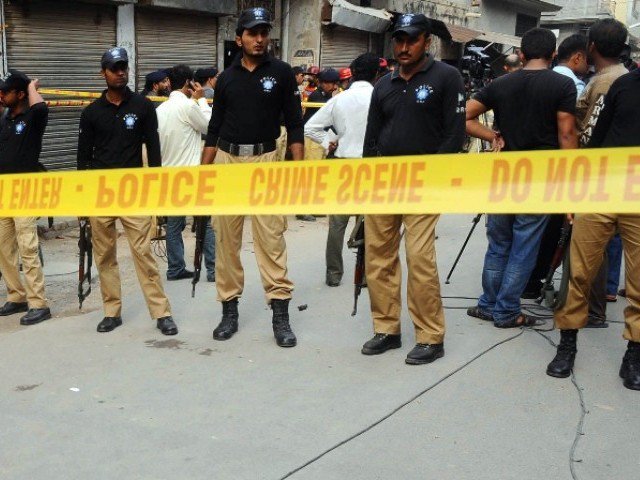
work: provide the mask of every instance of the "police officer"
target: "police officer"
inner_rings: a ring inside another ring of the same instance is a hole
[[[22,312],[28,312],[20,320],[21,325],[33,325],[52,317],[45,298],[43,270],[38,253],[37,219],[32,217],[0,218],[0,268],[6,284],[8,296],[7,301],[0,309],[0,317]],[[48,122],[48,107],[37,90],[38,80],[32,81],[24,74],[16,70],[10,70],[8,75],[0,84],[0,102],[7,111],[0,122],[0,173],[11,174],[43,171],[43,167],[39,162],[43,136]],[[22,284],[18,267],[18,253],[21,259],[27,287]]]
[[[145,75],[145,86],[141,94],[145,96],[168,96],[171,90],[171,86],[169,78],[168,70],[158,70]]]
[[[640,262],[640,215],[636,213],[621,214],[613,213],[589,213],[575,216],[570,249],[570,263],[571,267],[568,293],[565,304],[555,312],[555,323],[560,332],[560,339],[555,357],[547,367],[547,374],[554,377],[565,378],[571,375],[577,351],[577,332],[586,326],[588,321],[587,311],[591,283],[603,261],[606,245],[618,229],[622,238],[626,271],[625,279],[628,304],[624,310],[625,324],[623,335],[628,342],[619,372],[625,387],[631,390],[640,391],[640,277],[637,272]],[[640,143],[638,133],[640,129],[640,70],[636,70],[618,78],[611,86],[603,102],[603,107],[588,146],[594,148],[637,147]]]
[[[213,111],[203,156],[203,164],[215,163],[220,164],[266,162],[284,160],[277,157],[276,140],[280,134],[280,119],[283,114],[289,146],[294,160],[301,160],[304,154],[302,113],[299,91],[292,68],[287,64],[267,54],[271,24],[269,13],[264,8],[254,8],[241,12],[236,31],[236,43],[242,50],[229,68],[220,74],[215,92]],[[287,253],[284,235],[287,221],[283,215],[251,216],[255,252],[267,300],[273,311],[273,331],[277,344],[282,347],[294,347],[297,341],[289,323],[288,306],[294,286],[287,276]],[[215,218],[217,263],[216,278],[218,300],[222,302],[223,311],[222,320],[213,333],[214,340],[228,340],[238,330],[238,300],[243,293],[244,276],[240,258],[244,216],[220,216]]]
[[[427,53],[431,43],[431,27],[428,19],[422,14],[402,14],[396,23],[392,34],[394,54],[400,65],[399,69],[379,80],[373,90],[364,145],[364,156],[417,155],[460,152],[463,144],[465,132],[465,101],[463,80],[457,69],[437,61]],[[366,273],[374,325],[374,337],[363,345],[362,353],[366,355],[380,354],[390,349],[400,347],[401,275],[398,252],[401,237],[400,227],[405,224],[405,239],[408,270],[408,306],[415,328],[417,345],[406,357],[407,364],[422,364],[429,363],[445,355],[443,346],[445,325],[435,253],[435,229],[439,215],[368,215],[365,219]]]
[[[106,51],[101,59],[102,74],[106,81],[107,87],[102,96],[86,108],[81,115],[77,162],[79,170],[142,167],[142,144],[146,142],[150,167],[160,167],[161,159],[157,117],[153,104],[143,96],[132,92],[127,86],[129,74],[126,49],[117,47]],[[151,217],[121,217],[94,217],[90,219],[93,234],[92,243],[99,275],[105,315],[97,328],[98,332],[109,332],[121,325],[121,286],[116,251],[117,234],[115,222],[119,218],[128,239],[136,270],[151,317],[157,320],[157,328],[165,335],[174,335],[179,332],[171,316],[170,306],[162,285],[157,265],[151,251],[151,240],[153,233]]]

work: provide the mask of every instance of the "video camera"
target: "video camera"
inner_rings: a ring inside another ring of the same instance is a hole
[[[468,93],[474,92],[486,86],[494,77],[491,65],[491,57],[485,53],[483,47],[471,46],[467,46],[465,50],[465,54],[461,59],[459,68],[463,76]]]

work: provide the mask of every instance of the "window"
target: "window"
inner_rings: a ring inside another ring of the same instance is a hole
[[[521,37],[529,30],[538,26],[538,19],[535,17],[523,14],[517,14],[516,21],[516,28],[515,35]]]

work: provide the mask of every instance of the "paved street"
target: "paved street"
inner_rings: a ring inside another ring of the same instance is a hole
[[[295,479],[571,479],[570,456],[583,411],[577,389],[571,381],[548,378],[544,371],[555,350],[539,332],[515,330],[505,331],[466,316],[464,309],[447,309],[446,357],[429,366],[405,366],[404,358],[415,342],[406,307],[403,311],[403,348],[377,357],[361,356],[360,347],[372,334],[367,291],[361,296],[358,316],[351,317],[354,254],[345,252],[347,267],[344,284],[337,289],[324,286],[324,250],[326,219],[308,225],[291,219],[288,240],[290,274],[296,285],[291,311],[299,347],[281,350],[275,344],[250,243],[243,251],[246,279],[245,295],[240,303],[240,331],[228,342],[214,342],[210,334],[221,316],[213,285],[202,281],[193,300],[189,281],[166,283],[180,335],[164,338],[149,317],[138,286],[125,290],[124,325],[108,335],[94,332],[102,311],[55,319],[30,328],[14,328],[19,316],[0,318],[0,349],[3,366],[0,376],[0,479],[280,479],[338,444],[344,443],[288,478]],[[622,324],[616,323],[606,330],[589,330],[580,335],[575,379],[584,397],[586,413],[574,455],[575,479],[640,479],[640,462],[635,445],[640,427],[640,394],[624,389],[617,373],[626,344],[621,338]],[[480,274],[486,241],[480,224],[444,296],[476,297],[480,291]],[[448,216],[439,222],[437,247],[441,278],[445,277],[469,229],[472,216]],[[625,300],[609,305],[609,319],[621,320]],[[444,299],[447,308],[473,305],[473,300]],[[386,417],[383,421],[349,441],[345,441]],[[78,276],[69,273],[68,280],[73,286]],[[557,342],[557,331],[544,334]],[[96,284],[92,296],[100,296]]]

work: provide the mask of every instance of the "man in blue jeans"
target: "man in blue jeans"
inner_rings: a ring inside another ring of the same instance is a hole
[[[172,90],[168,100],[157,107],[158,127],[162,157],[162,165],[172,167],[199,167],[202,148],[201,136],[206,133],[211,115],[211,108],[206,101],[204,89],[200,84],[194,82],[194,74],[191,68],[186,65],[176,65],[169,72]],[[182,233],[186,225],[186,216],[167,217],[166,236],[168,263],[167,280],[171,281],[194,277],[194,272],[186,269]],[[210,218],[208,218],[203,250],[207,272],[207,280],[211,282],[215,281],[215,238]]]
[[[549,69],[556,47],[556,37],[550,30],[537,28],[527,31],[522,40],[521,56],[525,67],[521,70],[499,78],[481,91],[467,103],[467,134],[493,143],[494,149],[513,151],[568,149],[577,148],[578,144],[575,122],[576,100],[576,89],[572,80]],[[496,327],[509,328],[534,325],[536,320],[521,313],[520,298],[535,265],[541,239],[548,219],[546,215],[519,214],[515,215],[489,215],[487,229],[489,244],[486,255],[482,277],[483,293],[476,306],[468,309],[468,315],[485,320],[493,321]],[[496,122],[500,129],[499,133],[480,124],[477,117],[489,110],[494,110]]]
[[[616,302],[617,300],[621,269],[622,255],[622,240],[620,234],[616,233],[607,246],[606,253],[608,260],[607,285],[606,288],[606,302]]]
[[[168,263],[167,280],[177,280],[185,278],[192,278],[194,274],[193,271],[187,270],[184,258],[184,246],[182,233],[186,225],[186,216],[173,216],[167,218],[166,233],[167,255]],[[211,218],[207,218],[207,223],[203,248],[203,253],[207,275],[207,282],[215,282],[215,235],[211,225]]]

